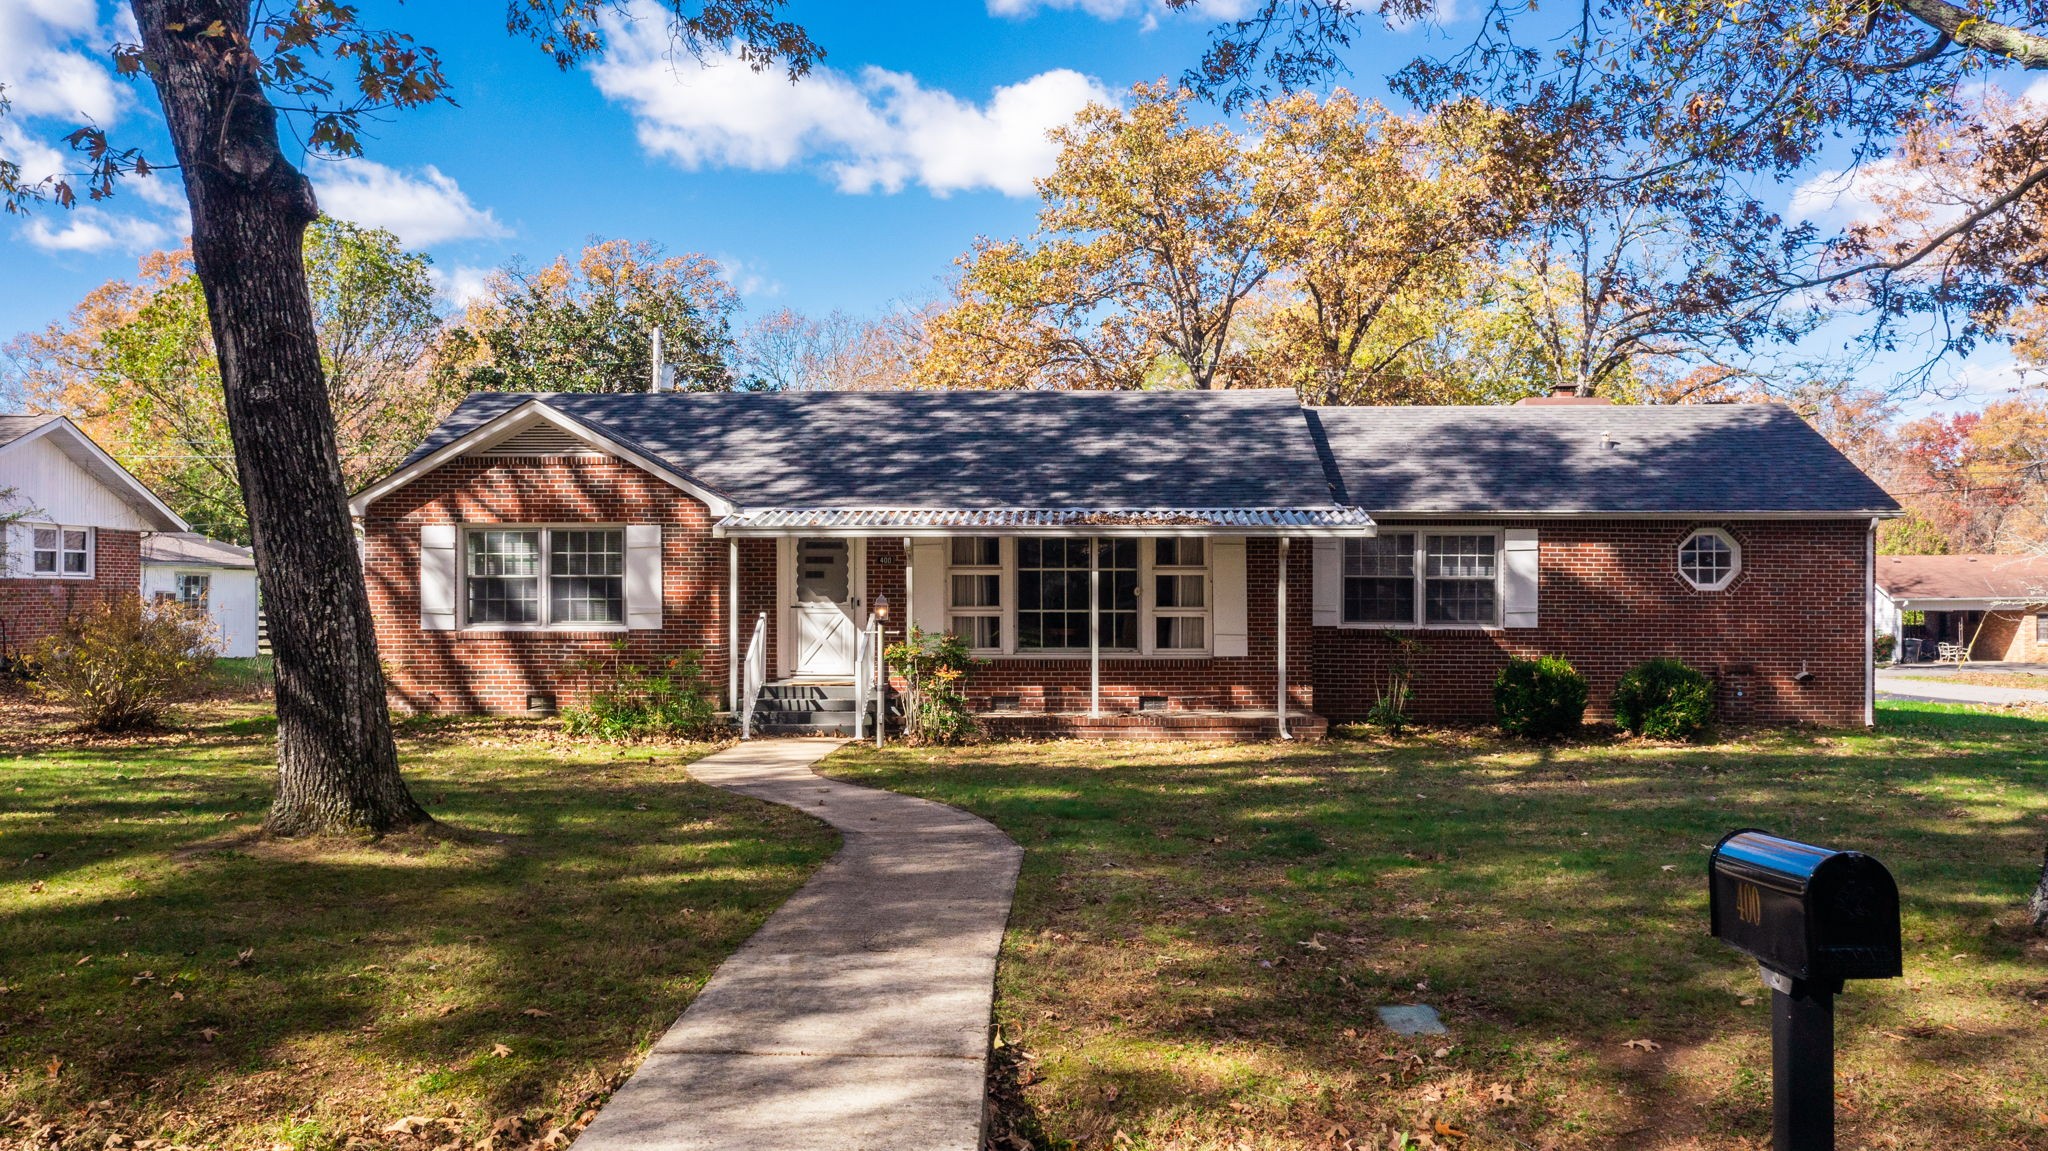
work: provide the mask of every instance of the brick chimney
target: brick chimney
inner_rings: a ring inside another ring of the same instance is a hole
[[[1526,397],[1515,402],[1517,406],[1607,405],[1611,402],[1607,398],[1598,396],[1584,397],[1576,395],[1576,386],[1569,383],[1557,383],[1552,385],[1549,395]]]

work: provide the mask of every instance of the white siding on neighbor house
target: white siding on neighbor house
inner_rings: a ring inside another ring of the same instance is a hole
[[[30,442],[17,444],[0,457],[0,493],[12,489],[12,496],[0,512],[26,512],[27,521],[139,531],[156,530],[162,526],[145,519],[132,505],[65,454],[48,433]]]
[[[178,576],[186,573],[209,575],[208,613],[218,633],[220,655],[232,658],[248,658],[258,655],[258,605],[256,573],[252,569],[212,568],[205,565],[143,564],[141,592],[145,600],[152,600],[159,594],[175,596],[178,589]]]

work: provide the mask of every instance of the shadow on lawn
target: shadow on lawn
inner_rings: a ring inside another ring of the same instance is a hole
[[[1992,732],[1966,750],[1910,732],[1894,737],[1761,733],[1719,748],[1597,743],[1548,749],[1453,732],[1390,744],[1346,742],[1292,749],[974,748],[947,755],[841,753],[846,775],[963,805],[999,824],[1027,849],[998,1010],[1015,1037],[1057,1065],[1030,1121],[1086,1146],[1120,1128],[1155,1132],[1234,1108],[1320,1139],[1316,1122],[1413,1122],[1429,1101],[1405,1089],[1409,1064],[1382,1059],[1403,1044],[1375,1026],[1374,1007],[1391,1002],[1429,1002],[1450,1021],[1466,1069],[1482,1077],[1551,1084],[1559,1099],[1499,1109],[1497,1131],[1559,1135],[1547,1107],[1594,1109],[1575,1145],[1649,1145],[1639,1134],[1680,1121],[1750,1137],[1768,1131],[1768,1094],[1711,1090],[1624,1043],[1649,1038],[1675,1053],[1707,1047],[1725,1080],[1732,1059],[1767,1062],[1768,1017],[1752,966],[1706,934],[1705,853],[1722,833],[1742,825],[1873,852],[1894,869],[1905,899],[1909,975],[1935,979],[1937,995],[1899,983],[1860,986],[1843,1000],[1844,1066],[1888,1069],[1858,1086],[1918,1124],[1970,1145],[2027,1120],[2020,1100],[1950,1107],[1952,1093],[1906,1086],[1979,1068],[1997,1088],[2039,1080],[2048,1067],[2025,1018],[2021,906],[2039,865],[2048,747]]]
[[[7,993],[0,1001],[0,1066],[41,1069],[0,1088],[32,1106],[55,1113],[101,1098],[133,1098],[138,1117],[176,1109],[217,1133],[238,1123],[283,1121],[303,1106],[347,1116],[460,1106],[491,1116],[538,1108],[575,1108],[610,1081],[651,1035],[671,1022],[709,974],[832,850],[832,833],[807,818],[688,782],[678,755],[653,763],[515,747],[475,749],[444,739],[408,749],[408,777],[423,803],[462,834],[440,839],[404,835],[377,843],[263,843],[220,830],[259,822],[269,795],[268,746],[210,738],[185,747],[83,748],[0,764],[14,816],[6,826],[13,882],[36,891],[0,902]]]

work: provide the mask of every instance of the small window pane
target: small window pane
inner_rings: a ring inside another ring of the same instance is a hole
[[[1414,571],[1415,537],[1413,533],[1392,533],[1368,539],[1349,539],[1344,542],[1345,576],[1350,577],[1413,577]]]
[[[1495,622],[1495,586],[1492,581],[1464,580],[1429,580],[1427,590],[1426,621],[1432,623],[1464,623],[1486,625]]]
[[[1680,549],[1679,564],[1681,574],[1697,587],[1708,588],[1720,586],[1732,576],[1734,567],[1734,553],[1728,542],[1715,533],[1701,532],[1688,539]]]
[[[1416,620],[1415,582],[1412,577],[1390,578],[1347,578],[1344,582],[1343,618],[1346,622],[1412,625]]]
[[[495,577],[506,576],[521,577],[538,575],[539,569],[540,544],[538,531],[487,530],[469,533],[469,572],[472,576]]]
[[[1183,608],[1198,609],[1205,606],[1205,578],[1199,575],[1160,575],[1155,577],[1156,592],[1154,607],[1161,609]]]
[[[949,629],[975,650],[995,650],[1001,647],[1001,616],[955,616],[950,620]]]
[[[1199,616],[1156,617],[1155,647],[1159,650],[1201,650],[1206,646],[1205,630],[1206,620]]]
[[[1494,579],[1496,538],[1490,535],[1432,535],[1427,537],[1426,576],[1430,578],[1477,579]]]
[[[954,537],[951,542],[951,564],[960,567],[994,567],[1000,564],[1000,540],[994,537]]]
[[[1181,566],[1196,567],[1205,565],[1205,541],[1201,539],[1174,539],[1157,539],[1154,561],[1156,566]]]
[[[207,610],[210,586],[210,576],[203,573],[181,573],[176,578],[176,599],[187,608],[203,613]]]
[[[540,535],[539,531],[489,530],[468,532],[467,616],[472,623],[532,624],[540,622]]]
[[[623,532],[618,530],[555,530],[550,536],[549,618],[552,623],[616,624],[623,620]]]
[[[65,530],[63,534],[63,545],[66,550],[81,551],[85,549],[87,545],[88,532],[81,530]]]
[[[951,577],[952,606],[958,608],[986,607],[993,608],[1000,606],[1000,576],[990,574],[956,574]]]
[[[34,537],[33,544],[36,549],[55,550],[58,545],[59,532],[53,528],[36,528],[33,533]]]

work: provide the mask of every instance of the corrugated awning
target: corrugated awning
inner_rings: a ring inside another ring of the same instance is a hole
[[[1361,508],[1329,506],[1305,508],[1003,508],[975,509],[887,508],[749,508],[724,517],[714,526],[720,536],[849,535],[1061,534],[1142,535],[1190,532],[1207,534],[1288,536],[1371,535],[1375,521]]]

